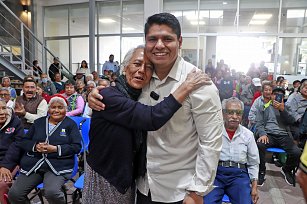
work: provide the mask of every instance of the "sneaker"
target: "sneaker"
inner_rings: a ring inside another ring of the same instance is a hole
[[[266,181],[265,177],[265,173],[263,172],[259,172],[257,184],[259,186],[263,186],[265,179]]]
[[[286,171],[283,166],[281,169],[281,172],[284,176],[286,183],[287,183],[292,186],[295,186],[295,174],[291,171]]]

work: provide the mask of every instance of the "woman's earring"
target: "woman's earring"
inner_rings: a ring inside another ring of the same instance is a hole
[[[126,75],[126,72],[124,71],[123,70],[122,75]]]

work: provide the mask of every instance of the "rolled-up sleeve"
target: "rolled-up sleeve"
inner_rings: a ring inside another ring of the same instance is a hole
[[[222,146],[222,131],[223,123],[221,105],[220,101],[216,87],[213,85],[208,87],[200,89],[190,95],[192,110],[191,108],[192,115],[196,128],[198,139],[198,147],[196,163],[195,170],[195,174],[191,181],[189,187],[185,190],[199,192],[200,194],[205,195],[209,193],[213,189],[213,185],[216,174],[217,168],[218,163]]]

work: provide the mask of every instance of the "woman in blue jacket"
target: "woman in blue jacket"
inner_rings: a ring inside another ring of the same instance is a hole
[[[43,183],[45,191],[45,196],[49,204],[66,204],[64,194],[61,190],[64,183],[70,176],[73,170],[74,164],[74,155],[80,152],[81,148],[81,136],[74,121],[66,116],[66,112],[67,104],[63,98],[57,96],[50,99],[48,111],[49,115],[50,116],[42,117],[36,120],[27,133],[17,145],[24,150],[24,152],[20,164],[20,174],[15,182],[9,192],[9,201],[13,204],[23,204],[30,203],[27,196],[38,184]]]
[[[90,138],[88,162],[85,173],[85,182],[83,192],[83,203],[90,204],[98,203],[100,204],[121,203],[130,204],[134,203],[135,192],[134,187],[135,178],[139,176],[144,176],[146,171],[146,131],[157,130],[165,124],[181,106],[181,105],[190,92],[198,88],[202,85],[202,76],[195,70],[189,74],[185,82],[181,85],[170,95],[157,105],[153,106],[147,106],[137,102],[137,100],[142,91],[143,87],[148,84],[152,76],[154,67],[144,54],[144,46],[140,46],[129,51],[126,55],[122,64],[124,73],[126,73],[117,78],[115,87],[108,87],[101,90],[100,93],[103,97],[102,101],[106,106],[105,111],[94,111],[92,117],[90,133]],[[152,93],[153,98],[159,97],[156,93]]]
[[[19,161],[20,155],[20,149],[17,147],[16,142],[21,139],[24,133],[24,130],[22,126],[21,122],[11,109],[6,106],[6,102],[2,99],[0,99],[0,180],[1,178],[0,185],[0,204],[6,204],[3,195],[8,192],[9,186],[13,185],[12,184],[12,179],[15,175],[17,171],[17,165]]]

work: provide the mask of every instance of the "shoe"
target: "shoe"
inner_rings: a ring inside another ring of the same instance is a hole
[[[286,183],[287,183],[292,186],[295,186],[295,173],[294,175],[293,171],[288,171],[283,168],[285,167],[282,167],[281,170],[281,172],[284,176]]]
[[[265,179],[266,181],[265,177],[265,173],[263,172],[259,172],[257,184],[259,186],[263,186]]]

